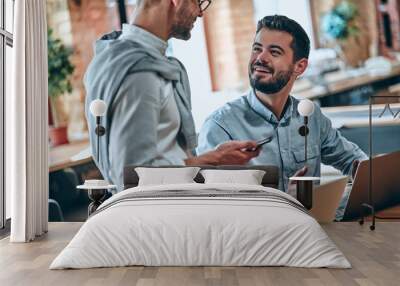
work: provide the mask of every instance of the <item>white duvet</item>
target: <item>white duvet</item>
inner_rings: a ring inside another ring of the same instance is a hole
[[[277,266],[351,268],[350,264],[341,252],[330,239],[314,218],[294,205],[299,203],[290,196],[278,190],[261,186],[230,184],[195,184],[190,184],[138,187],[126,190],[112,197],[101,205],[97,213],[89,218],[72,240],[51,264],[50,269],[108,267],[135,265],[156,266]],[[165,192],[174,190],[206,193],[213,191],[223,192],[227,191],[241,193],[241,197],[230,196],[224,197],[205,197],[177,196],[169,198],[151,198],[129,199],[141,192]],[[262,191],[273,199],[255,198],[251,196],[252,191]],[[248,192],[250,197],[242,196]]]

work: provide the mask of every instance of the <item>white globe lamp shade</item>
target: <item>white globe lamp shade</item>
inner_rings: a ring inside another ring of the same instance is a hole
[[[92,115],[96,117],[100,116],[104,116],[107,108],[107,103],[106,105],[105,101],[98,99],[96,99],[92,101],[90,105],[90,111]]]
[[[312,115],[314,111],[314,105],[312,101],[308,99],[303,99],[305,100],[301,100],[298,105],[298,108],[297,108],[300,115],[305,117],[308,116]]]

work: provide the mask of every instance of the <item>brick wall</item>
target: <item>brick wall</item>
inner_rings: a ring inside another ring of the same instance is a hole
[[[81,90],[81,97],[84,98],[84,91],[82,88],[83,83],[82,80],[87,67],[93,56],[93,44],[101,35],[112,30],[117,24],[118,17],[107,8],[105,0],[81,0],[83,1],[68,0],[68,4],[71,21],[71,29],[73,40],[73,46],[74,52],[72,59],[75,69],[73,80],[74,88]]]
[[[84,113],[85,89],[84,91],[83,80],[84,74],[93,56],[93,44],[100,36],[118,27],[118,15],[115,9],[110,9],[106,4],[106,0],[83,0],[79,1],[73,0],[68,0],[68,5],[71,21],[71,29],[73,40],[73,45],[74,53],[72,57],[72,61],[75,67],[75,71],[72,80],[74,88],[78,95],[75,99],[73,103],[74,108],[70,108],[70,114],[74,121],[70,120],[70,125],[77,127],[83,123],[84,129],[86,129],[86,125]]]
[[[60,97],[57,104],[57,112],[61,118],[60,120],[69,126],[69,133],[70,137],[86,131],[86,121],[84,115],[84,106],[85,92],[83,84],[83,77],[88,65],[93,57],[93,44],[103,34],[119,28],[119,18],[116,5],[109,7],[106,0],[47,0],[47,14],[48,24],[54,31],[55,36],[61,39],[65,45],[73,49],[73,54],[71,57],[71,61],[75,67],[75,70],[71,80],[73,87],[73,91],[71,95]]]
[[[205,14],[204,19],[206,36],[213,90],[234,89],[245,89],[248,85],[248,73],[247,68],[251,50],[251,46],[255,35],[254,9],[252,0],[219,0],[213,2],[209,9]]]

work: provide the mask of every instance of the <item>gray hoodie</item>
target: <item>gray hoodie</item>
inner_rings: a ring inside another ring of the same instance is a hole
[[[151,50],[147,49],[140,43],[140,38],[137,41],[131,40],[120,39],[121,32],[113,32],[104,36],[96,42],[95,49],[95,55],[86,72],[84,82],[87,94],[86,98],[85,111],[88,124],[92,152],[95,162],[105,179],[113,183],[118,184],[121,190],[122,174],[122,170],[118,170],[118,176],[111,175],[110,152],[110,142],[109,131],[113,118],[113,104],[119,89],[127,76],[139,72],[153,72],[167,81],[171,81],[174,89],[174,96],[179,112],[181,120],[181,125],[176,139],[184,150],[191,150],[195,148],[197,144],[195,129],[191,111],[190,91],[188,79],[186,71],[181,63],[176,58],[168,58]],[[102,120],[102,124],[106,129],[106,134],[100,140],[100,157],[97,162],[97,138],[94,131],[96,127],[95,120],[89,110],[90,103],[95,99],[103,99],[107,104],[108,108],[105,116]],[[126,142],[119,142],[119,144],[130,144],[136,138],[131,138]],[[142,134],[135,134],[136,137]]]

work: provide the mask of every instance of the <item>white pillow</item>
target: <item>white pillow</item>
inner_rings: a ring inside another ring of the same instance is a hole
[[[261,170],[223,170],[208,169],[200,171],[200,172],[204,178],[206,183],[231,183],[242,184],[257,185],[261,185],[264,176],[266,172]]]
[[[171,168],[154,168],[138,167],[134,169],[137,173],[139,178],[138,186],[158,185],[173,184],[195,183],[193,179],[195,178],[200,169],[199,167],[193,167]]]

